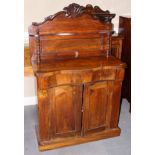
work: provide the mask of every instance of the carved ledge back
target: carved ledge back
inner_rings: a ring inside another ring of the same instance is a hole
[[[29,28],[29,40],[30,44],[31,60],[36,62],[38,64],[46,60],[52,60],[66,58],[80,58],[92,56],[103,56],[101,55],[109,56],[111,49],[111,37],[113,30],[113,25],[111,22],[112,18],[114,18],[115,14],[111,14],[108,10],[104,11],[97,6],[93,6],[89,4],[84,7],[77,4],[73,3],[66,7],[61,11],[53,15],[46,17],[44,21],[40,23],[33,23]]]

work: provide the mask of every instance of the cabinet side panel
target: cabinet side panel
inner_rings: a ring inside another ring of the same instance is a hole
[[[122,82],[120,81],[114,81],[113,93],[112,100],[112,110],[111,115],[110,128],[116,128],[118,125],[119,116],[120,108],[120,104],[121,90]]]
[[[50,127],[49,129],[50,126],[49,121],[50,117],[49,119],[50,113],[50,106],[48,98],[48,95],[46,90],[38,90],[38,109],[39,125],[39,135],[40,141],[46,141],[50,139],[50,129],[49,131]]]
[[[122,51],[122,49],[123,37],[118,37],[120,36],[116,37],[118,36],[112,36],[112,43],[111,54],[117,58],[121,59]]]

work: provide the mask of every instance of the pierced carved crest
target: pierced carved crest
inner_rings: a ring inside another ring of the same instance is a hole
[[[99,20],[103,21],[107,23],[111,23],[111,21],[115,16],[115,14],[111,14],[109,10],[104,11],[97,6],[95,6],[92,12],[92,16],[96,19],[101,19]]]
[[[63,10],[64,10],[66,14],[64,15],[67,17],[76,17],[80,15],[84,12],[85,8],[85,7],[78,5],[80,4],[73,3],[71,4],[67,7],[64,8]]]
[[[70,18],[75,18],[83,14],[83,13],[87,13],[91,15],[94,19],[98,19],[106,23],[111,23],[112,18],[116,17],[115,16],[115,14],[111,14],[108,10],[104,11],[97,6],[94,6],[94,7],[90,4],[86,5],[86,7],[80,6],[79,4],[73,3],[63,9],[63,11],[61,11],[53,15],[51,15],[47,17],[46,17],[44,21],[40,23],[33,22],[33,23],[31,24],[35,26],[40,25],[46,22],[47,21],[53,20],[55,18],[59,15],[61,14],[65,14],[65,17]]]

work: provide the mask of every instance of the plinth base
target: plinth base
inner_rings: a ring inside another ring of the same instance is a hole
[[[120,135],[120,130],[121,132],[120,128],[109,129],[101,132],[89,135],[88,135],[81,137],[81,136],[65,138],[57,138],[53,140],[51,140],[47,142],[45,143],[47,144],[42,144],[40,140],[39,141],[39,136],[37,128],[36,129],[37,136],[38,142],[38,146],[40,151],[50,150],[62,147],[74,145],[78,144],[85,143],[98,140],[104,139],[112,137],[115,137]]]

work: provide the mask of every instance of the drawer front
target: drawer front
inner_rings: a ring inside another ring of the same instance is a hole
[[[41,76],[37,78],[38,80],[38,88],[40,89],[44,89],[52,87],[59,85],[70,84],[79,84],[93,82],[98,81],[111,80],[115,80],[115,72],[117,72],[113,69],[106,69],[102,70],[93,70],[75,71],[65,71],[55,72],[54,74],[46,76]]]
[[[115,80],[116,70],[114,69],[103,69],[102,71],[101,80]]]

